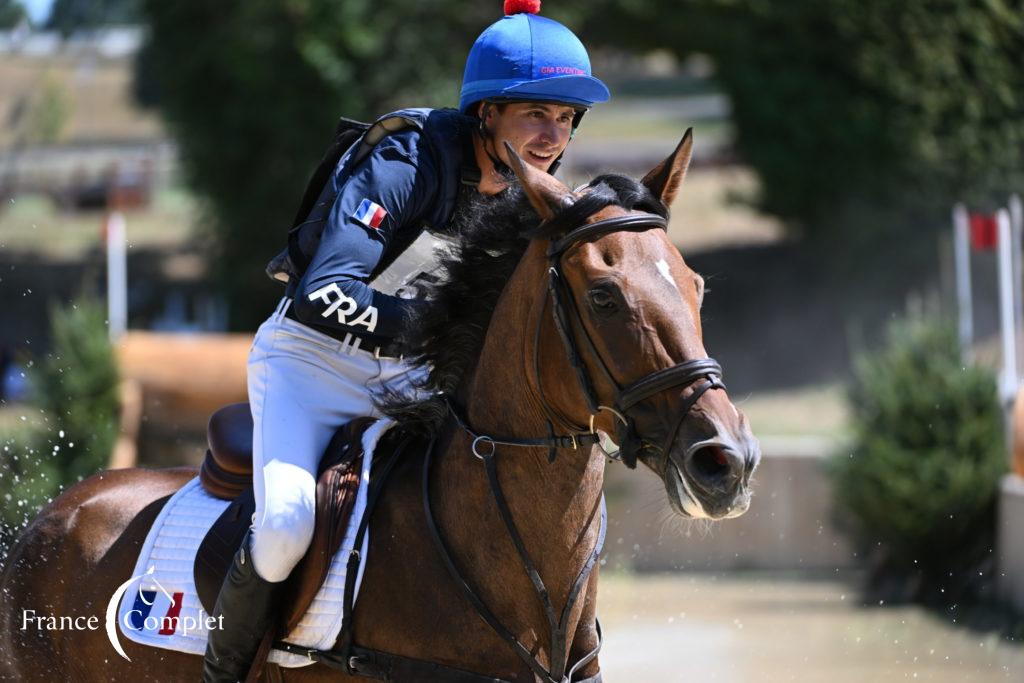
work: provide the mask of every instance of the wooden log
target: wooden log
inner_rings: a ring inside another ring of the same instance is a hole
[[[122,380],[137,382],[143,394],[142,414],[146,424],[165,429],[203,434],[210,414],[223,405],[247,400],[246,361],[252,338],[252,334],[183,334],[130,331],[117,343],[117,354]]]
[[[1012,442],[1012,456],[1011,469],[1019,476],[1024,477],[1024,391],[1018,391],[1013,407]]]
[[[113,448],[108,465],[108,469],[132,468],[137,466],[138,444],[138,439],[143,413],[143,397],[142,390],[137,381],[128,379],[121,382],[119,389],[121,404],[121,411],[119,425],[119,433]]]

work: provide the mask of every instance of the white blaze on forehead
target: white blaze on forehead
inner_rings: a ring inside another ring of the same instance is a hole
[[[669,266],[664,259],[661,259],[655,264],[660,274],[678,291],[678,287],[671,275]]]

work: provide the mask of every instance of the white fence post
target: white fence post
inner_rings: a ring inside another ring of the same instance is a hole
[[[1016,328],[1014,317],[1015,281],[1013,263],[1010,217],[1007,210],[1001,208],[997,213],[998,262],[1000,314],[1002,333],[1003,369],[1000,378],[1000,396],[1004,405],[1012,402],[1016,395],[1017,389]]]
[[[1014,325],[1018,335],[1020,335],[1024,326],[1024,272],[1022,272],[1022,257],[1024,257],[1024,208],[1019,194],[1012,194],[1008,201],[1013,251],[1013,288],[1014,310]],[[1024,366],[1024,357],[1022,357],[1021,341],[1019,336],[1016,341],[1016,357],[1018,371]]]
[[[115,343],[127,330],[127,280],[126,247],[126,222],[123,214],[117,210],[109,214],[106,223],[107,270],[108,321],[110,340]]]
[[[956,283],[958,308],[958,332],[962,359],[965,363],[969,363],[971,359],[971,346],[973,342],[973,322],[972,299],[970,265],[970,253],[968,215],[966,208],[961,202],[954,206],[952,214],[954,230],[954,248]]]

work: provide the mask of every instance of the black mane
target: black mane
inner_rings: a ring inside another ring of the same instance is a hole
[[[478,196],[459,208],[453,223],[459,241],[451,254],[441,261],[441,281],[429,291],[429,304],[407,324],[400,342],[412,364],[429,369],[426,382],[415,391],[399,392],[386,390],[377,397],[378,406],[383,413],[411,432],[429,437],[437,434],[447,415],[446,397],[453,397],[464,379],[475,368],[496,302],[533,237],[553,237],[583,224],[587,218],[608,205],[646,211],[667,217],[667,209],[645,186],[625,176],[609,174],[597,177],[589,183],[590,191],[547,223],[542,223],[517,183],[498,195],[491,197]]]

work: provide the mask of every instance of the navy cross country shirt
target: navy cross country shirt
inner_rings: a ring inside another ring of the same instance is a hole
[[[317,249],[294,294],[294,313],[300,321],[337,337],[351,331],[373,345],[382,345],[402,332],[408,314],[423,302],[402,299],[375,291],[366,283],[381,264],[389,263],[414,240],[425,224],[440,227],[447,223],[453,208],[452,193],[459,180],[446,177],[458,170],[461,148],[457,128],[445,120],[441,135],[413,128],[390,134],[376,144],[369,156],[350,169],[342,162],[331,177],[337,197],[328,215]],[[434,158],[439,154],[447,155],[440,165]],[[436,110],[430,116],[436,118],[444,111]]]

